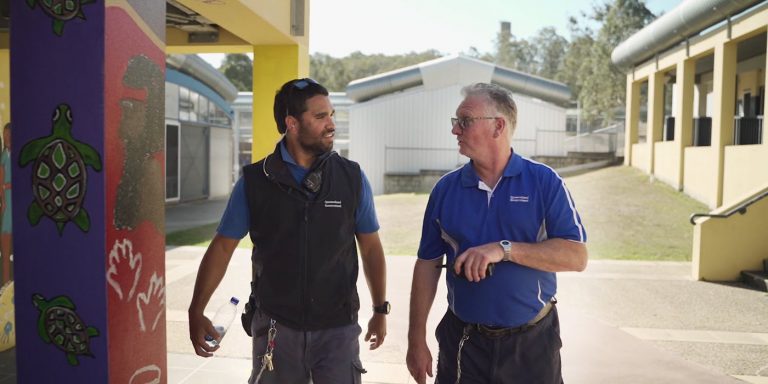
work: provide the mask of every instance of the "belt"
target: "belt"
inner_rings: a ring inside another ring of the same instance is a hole
[[[490,338],[498,338],[517,333],[524,332],[534,327],[551,312],[551,310],[556,302],[554,300],[546,303],[545,305],[534,318],[527,323],[517,327],[506,327],[504,328],[488,326],[481,324],[468,324],[471,328],[476,330],[481,334]]]

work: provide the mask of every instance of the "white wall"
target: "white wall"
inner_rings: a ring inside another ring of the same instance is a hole
[[[210,127],[210,148],[209,175],[209,198],[216,198],[225,197],[229,195],[233,182],[233,174],[231,170],[233,166],[232,159],[234,150],[233,145],[232,133],[231,129]]]
[[[468,161],[466,157],[459,155],[455,137],[451,132],[450,118],[455,116],[455,111],[462,99],[460,92],[463,85],[453,84],[436,88],[420,86],[352,105],[350,109],[350,159],[359,162],[371,183],[374,194],[382,194],[384,190],[384,174],[389,173],[417,173],[421,170],[451,170]],[[523,95],[513,95],[518,107],[518,125],[511,144],[518,153],[529,156],[565,154],[563,142],[556,143],[555,148],[538,148],[530,143],[537,138],[536,130],[558,130],[564,132],[566,127],[565,109]],[[539,134],[540,138],[554,136]]]

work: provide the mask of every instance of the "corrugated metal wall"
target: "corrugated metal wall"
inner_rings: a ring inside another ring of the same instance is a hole
[[[424,85],[350,106],[350,158],[359,162],[370,181],[374,194],[384,193],[384,175],[388,173],[417,173],[421,170],[451,170],[468,161],[466,157],[459,155],[455,137],[451,133],[450,117],[455,116],[455,110],[463,98],[460,94],[462,85],[457,84],[428,90]],[[520,95],[514,97],[518,105],[518,126],[512,144],[518,153],[531,156],[538,150],[549,152],[538,154],[557,155],[564,154],[562,143],[551,148],[542,147],[540,140],[537,148],[536,143],[531,141],[537,138],[536,130],[541,131],[538,137],[549,131],[565,131],[565,109]]]

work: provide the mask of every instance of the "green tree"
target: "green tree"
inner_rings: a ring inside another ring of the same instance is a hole
[[[251,59],[246,54],[227,54],[219,70],[239,91],[252,91],[253,67]]]
[[[644,0],[613,0],[612,2],[600,5],[593,9],[592,19],[602,24],[596,35],[588,56],[586,56],[587,66],[582,66],[579,75],[584,77],[579,94],[582,110],[582,116],[587,121],[594,121],[600,119],[610,122],[624,103],[626,84],[626,75],[622,70],[614,66],[610,58],[613,49],[620,43],[653,20],[655,16],[646,8]]]
[[[550,26],[541,29],[536,36],[532,37],[531,46],[536,47],[536,52],[537,56],[536,60],[537,66],[535,74],[553,80],[562,68],[566,52],[568,48],[568,41],[557,33],[555,28]]]
[[[367,55],[357,51],[343,58],[335,58],[323,53],[316,53],[310,56],[310,76],[325,86],[331,91],[345,91],[348,83],[354,80],[413,65],[443,56],[436,49],[422,52],[413,52],[405,54],[391,56],[380,54]]]

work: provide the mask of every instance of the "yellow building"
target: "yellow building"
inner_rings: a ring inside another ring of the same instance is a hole
[[[612,61],[627,71],[625,163],[649,174],[652,179],[661,181],[708,205],[713,210],[694,220],[693,278],[720,281],[738,279],[741,271],[762,269],[762,261],[768,258],[768,198],[764,198],[768,193],[768,131],[764,129],[763,118],[768,103],[765,99],[768,4],[762,1],[687,0],[623,42],[613,51]],[[647,103],[647,112],[641,117],[641,105]]]

